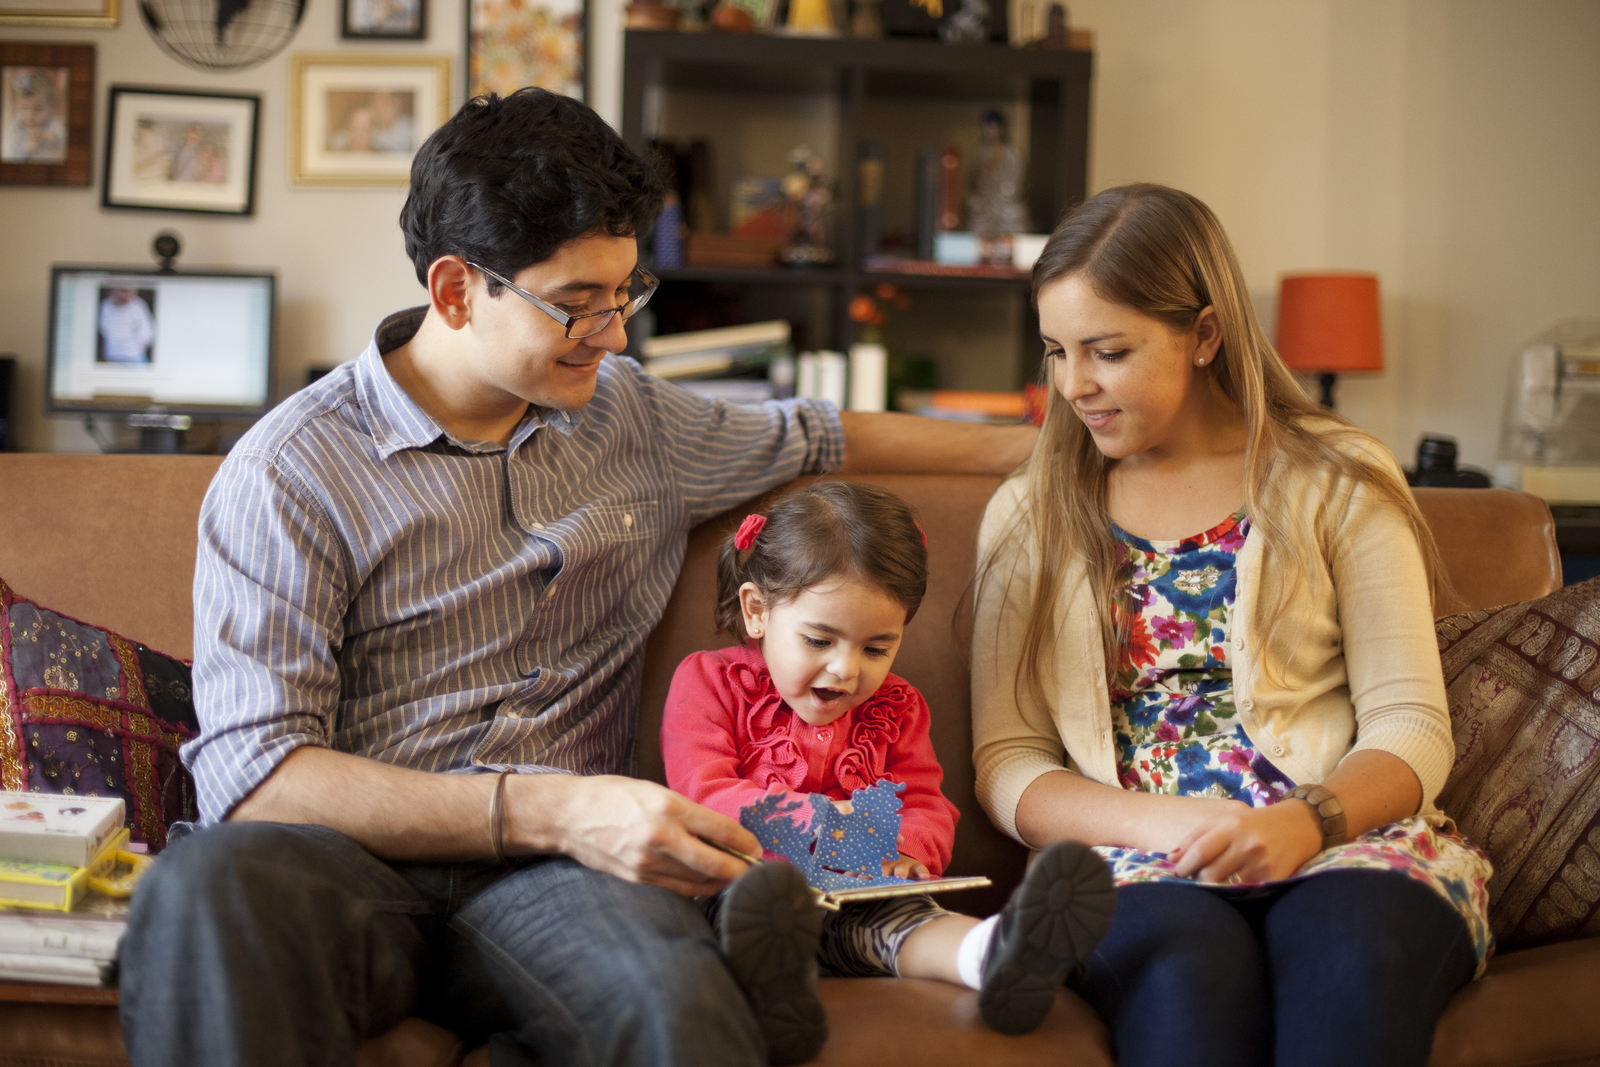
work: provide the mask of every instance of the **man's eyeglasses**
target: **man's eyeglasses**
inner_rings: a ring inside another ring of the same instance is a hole
[[[628,301],[618,306],[604,310],[574,315],[566,313],[513,283],[497,273],[476,263],[467,260],[469,265],[529,302],[563,326],[567,339],[581,339],[596,335],[605,329],[619,312],[626,321],[646,305],[659,285],[659,279],[642,267],[636,267],[628,282]]]

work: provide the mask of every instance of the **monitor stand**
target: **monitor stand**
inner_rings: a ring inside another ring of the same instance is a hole
[[[176,454],[182,451],[183,435],[193,424],[190,416],[148,412],[127,415],[127,425],[139,430],[139,443],[137,451],[141,453]]]

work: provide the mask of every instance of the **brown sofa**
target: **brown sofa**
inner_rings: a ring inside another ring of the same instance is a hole
[[[0,455],[0,575],[22,595],[178,655],[190,655],[195,517],[216,458]],[[921,688],[934,711],[935,741],[946,771],[946,792],[962,811],[952,873],[987,873],[996,885],[953,904],[980,913],[998,906],[1022,870],[1025,850],[995,831],[974,801],[969,746],[967,656],[959,625],[973,563],[976,524],[997,480],[971,477],[873,477],[911,502],[928,534],[933,577],[923,609],[910,627],[896,670]],[[891,979],[837,979],[822,982],[832,1035],[818,1066],[1110,1065],[1106,1032],[1084,1003],[1065,989],[1043,1027],[1024,1038],[1006,1038],[986,1030],[977,1017],[975,994],[940,983]],[[1486,977],[1457,993],[1439,1024],[1432,1061],[1434,1067],[1521,1067],[1600,1063],[1600,938],[1507,953],[1495,959]],[[1559,587],[1560,573],[1549,510],[1533,496],[1493,490],[1420,490],[1417,496],[1441,545],[1450,575],[1470,606],[1488,606],[1536,597]],[[109,1067],[125,1063],[114,1006],[46,1002],[73,995],[58,987],[0,987],[0,1067]],[[739,517],[734,513],[696,530],[675,595],[649,644],[642,697],[639,774],[661,780],[656,734],[671,670],[688,651],[723,645],[711,625],[714,545]],[[453,1034],[412,1019],[363,1045],[358,1062],[367,1067],[461,1063],[464,1052]]]

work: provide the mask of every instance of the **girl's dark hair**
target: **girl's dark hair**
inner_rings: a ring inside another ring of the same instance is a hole
[[[530,86],[503,97],[492,94],[472,99],[423,143],[412,163],[410,191],[400,217],[407,253],[425,287],[429,265],[442,256],[454,253],[508,277],[550,258],[567,242],[593,233],[630,238],[648,229],[661,209],[666,191],[653,162],[640,158],[592,109],[566,96]],[[502,288],[491,280],[488,291],[495,296]]]
[[[913,618],[925,593],[927,580],[927,549],[909,506],[896,495],[880,487],[858,482],[835,481],[818,483],[780,498],[767,509],[765,526],[746,552],[735,549],[733,534],[723,543],[718,562],[719,591],[716,616],[719,627],[743,642],[746,637],[738,591],[746,581],[756,584],[767,607],[786,603],[807,589],[836,576],[858,577],[877,586],[905,608],[908,622]]]

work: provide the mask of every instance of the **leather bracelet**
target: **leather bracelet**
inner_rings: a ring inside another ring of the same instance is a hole
[[[492,853],[496,863],[504,864],[507,858],[504,845],[504,794],[507,776],[514,771],[507,769],[500,772],[492,795],[489,816]]]
[[[1303,800],[1310,804],[1321,820],[1323,832],[1322,850],[1346,843],[1348,839],[1346,814],[1342,804],[1331,790],[1320,784],[1300,785],[1292,790],[1288,797]]]

